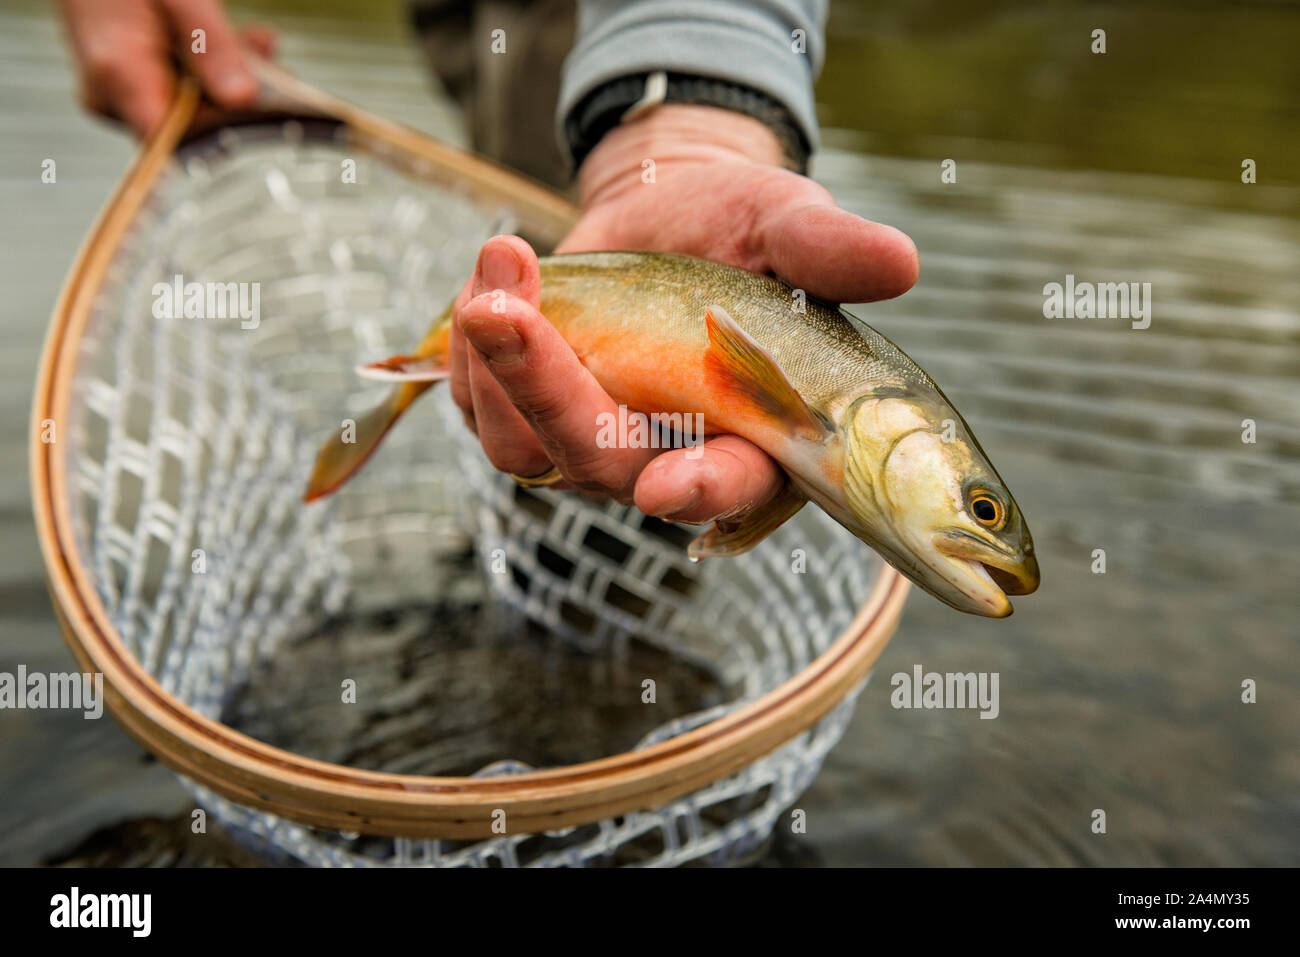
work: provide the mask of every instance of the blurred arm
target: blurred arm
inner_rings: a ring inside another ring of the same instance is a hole
[[[579,0],[577,37],[565,64],[556,119],[562,147],[571,160],[572,121],[611,80],[659,71],[721,80],[757,93],[770,100],[784,112],[809,151],[819,144],[812,85],[823,64],[827,0]]]

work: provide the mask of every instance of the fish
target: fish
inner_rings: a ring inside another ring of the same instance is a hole
[[[928,374],[885,337],[835,304],[823,302],[775,278],[692,257],[660,253],[600,252],[556,255],[540,259],[541,310],[613,400],[645,415],[702,415],[709,434],[737,434],[761,448],[782,467],[789,479],[777,497],[738,520],[716,522],[688,546],[693,559],[734,556],[754,547],[811,501],[859,538],[913,583],[956,610],[997,619],[1013,613],[1008,596],[1030,595],[1039,586],[1040,574],[1030,531],[1016,502],[966,423]],[[413,353],[378,361],[357,371],[397,383],[385,401],[356,422],[353,442],[334,434],[319,454],[303,499],[311,502],[331,493],[360,468],[412,402],[446,376],[453,307],[447,306]]]

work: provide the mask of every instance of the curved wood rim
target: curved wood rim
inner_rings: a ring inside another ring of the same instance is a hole
[[[262,84],[262,102],[267,108],[284,107],[299,113],[311,113],[344,122],[356,144],[398,162],[416,172],[423,172],[467,190],[481,199],[508,204],[517,217],[519,231],[536,235],[554,245],[566,234],[577,219],[577,209],[570,200],[556,191],[483,157],[466,152],[367,111],[312,86],[265,60],[253,59],[254,67]]]
[[[848,628],[823,654],[782,686],[720,719],[652,747],[576,765],[498,778],[433,778],[364,771],[309,759],[265,744],[201,716],[164,691],[130,654],[116,633],[76,545],[65,456],[41,441],[43,420],[65,423],[79,345],[113,251],[186,129],[199,100],[194,86],[184,83],[163,126],[142,151],[95,224],[74,263],[55,308],[40,365],[33,404],[30,466],[35,518],[54,603],[66,640],[83,669],[104,674],[107,706],[125,730],[173,770],[234,801],[308,825],[380,835],[466,839],[492,837],[493,811],[504,810],[508,833],[531,833],[583,824],[635,810],[653,808],[736,772],[806,729],[825,714],[866,675],[892,635],[908,590],[907,581],[888,567]],[[493,189],[511,189],[492,168]],[[541,188],[522,179],[514,187],[527,192]],[[460,153],[457,165],[478,163],[474,157]]]

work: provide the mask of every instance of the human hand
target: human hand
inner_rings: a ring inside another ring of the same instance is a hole
[[[579,172],[582,218],[556,251],[635,250],[677,252],[776,275],[813,296],[832,301],[867,301],[900,295],[914,284],[918,269],[916,248],[903,233],[838,209],[824,187],[781,167],[782,156],[775,136],[757,120],[712,107],[669,105],[608,133]],[[562,485],[636,504],[643,512],[675,521],[702,523],[721,518],[733,520],[774,497],[785,483],[781,468],[762,450],[735,435],[709,438],[702,450],[609,449],[597,447],[594,424],[601,412],[616,412],[617,406],[538,310],[540,286],[536,256],[522,239],[498,236],[484,245],[474,276],[458,299],[451,341],[451,390],[495,467],[522,476],[540,475],[554,464],[565,478]],[[646,158],[654,161],[653,182],[642,178]]]
[[[249,69],[241,43],[264,57],[272,55],[276,42],[274,32],[263,26],[249,26],[236,31],[218,0],[57,0],[78,69],[81,101],[88,110],[122,121],[139,137],[147,136],[162,119],[170,105],[177,76],[176,54],[198,79],[207,97],[220,107],[234,110],[250,106],[258,93],[258,83]],[[194,30],[203,30],[203,52],[196,52]]]

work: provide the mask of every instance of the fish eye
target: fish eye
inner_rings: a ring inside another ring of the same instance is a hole
[[[985,490],[976,490],[971,493],[968,506],[971,515],[982,525],[991,529],[999,528],[1004,522],[1006,517],[1006,510],[1001,501],[991,493]]]

